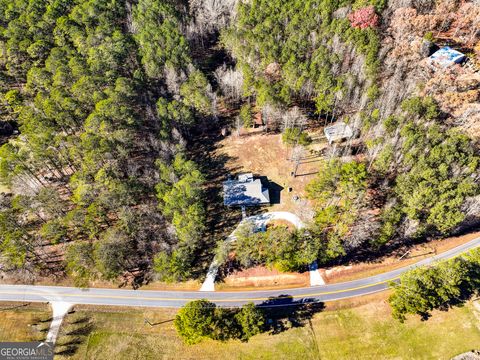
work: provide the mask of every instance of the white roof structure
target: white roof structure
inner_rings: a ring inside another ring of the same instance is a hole
[[[350,138],[353,136],[353,132],[350,126],[346,124],[343,122],[339,122],[327,127],[325,127],[324,132],[330,145],[331,144],[335,141],[337,141]]]
[[[269,192],[267,188],[263,186],[260,179],[254,179],[253,174],[249,173],[238,175],[238,180],[228,180],[223,183],[224,193],[224,204],[228,206],[252,206],[265,204],[269,204],[270,202]]]
[[[244,174],[240,174],[238,177],[238,182],[241,183],[245,183],[253,181],[253,174],[251,173],[246,173]]]
[[[461,63],[465,58],[466,56],[462,53],[447,46],[445,46],[437,51],[429,57],[430,64],[437,67],[446,68],[452,66],[452,65]]]

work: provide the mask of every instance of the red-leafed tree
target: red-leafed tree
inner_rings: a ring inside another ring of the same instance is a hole
[[[362,29],[370,27],[376,27],[378,23],[379,19],[378,15],[375,12],[374,6],[369,6],[357,10],[348,15],[348,19],[350,20],[352,27],[360,28]]]

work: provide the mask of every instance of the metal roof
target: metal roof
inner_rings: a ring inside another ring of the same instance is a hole
[[[445,46],[431,55],[429,59],[432,64],[440,66],[445,68],[462,62],[465,58],[464,54],[447,46]]]
[[[246,173],[238,175],[238,182],[245,183],[245,182],[249,182],[253,181],[253,173]]]
[[[270,203],[269,193],[268,189],[264,187],[259,179],[253,179],[253,174],[240,174],[237,180],[228,180],[223,183],[224,193],[224,204],[228,206],[252,206]]]
[[[327,127],[325,127],[324,132],[327,138],[327,139],[330,144],[334,141],[341,140],[343,139],[352,137],[353,133],[353,132],[349,125],[348,125],[343,122],[339,122],[337,123]]]

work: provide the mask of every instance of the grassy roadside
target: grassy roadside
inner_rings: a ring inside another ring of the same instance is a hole
[[[92,307],[82,306],[73,314],[68,315],[62,330],[64,334],[67,327],[71,332],[73,324],[83,322],[92,326],[75,326],[75,338],[81,339],[74,352],[67,356],[56,356],[56,359],[147,359],[303,359],[429,359],[448,359],[455,355],[478,347],[480,343],[480,312],[471,304],[445,312],[436,311],[430,320],[423,322],[416,318],[410,318],[404,325],[395,321],[390,317],[390,309],[386,301],[388,293],[382,293],[329,304],[324,311],[316,315],[302,327],[294,327],[275,335],[264,334],[256,336],[247,343],[238,341],[220,342],[206,341],[194,346],[185,346],[176,334],[172,323],[176,309],[137,309]],[[14,308],[12,304],[2,304],[0,316],[0,340],[5,341],[24,341],[41,340],[45,333],[39,327],[30,325],[41,319],[48,319],[50,315],[48,307],[44,305],[32,305]],[[66,339],[64,335],[59,338],[59,345]],[[80,333],[79,328],[89,330]],[[145,320],[155,325],[149,325]]]
[[[88,318],[93,328],[78,347],[74,355],[70,357],[56,357],[60,359],[230,359],[373,359],[446,359],[479,346],[480,340],[480,321],[472,304],[446,312],[435,312],[430,320],[425,322],[412,318],[403,324],[394,321],[390,315],[390,309],[386,301],[387,294],[383,293],[357,299],[353,302],[330,303],[326,310],[316,315],[302,327],[291,328],[276,335],[264,334],[256,336],[246,344],[239,341],[219,342],[208,341],[192,346],[187,346],[176,336],[172,321],[177,311],[170,309],[143,310],[139,309],[113,309],[85,307],[79,307],[75,316]],[[146,324],[145,319],[149,321],[153,326]]]
[[[202,284],[201,280],[188,280],[190,281],[175,283],[170,283],[155,281],[141,287],[142,290],[153,290],[176,291],[194,291],[199,290]],[[75,287],[75,284],[71,278],[66,277],[58,281],[46,278],[41,278],[35,281],[35,285],[44,286],[56,286]],[[105,280],[99,280],[97,281],[93,281],[88,284],[89,289],[90,288],[119,289],[120,288],[127,290],[132,290],[132,286],[126,286],[122,287],[117,283]],[[9,284],[16,284],[12,281],[7,281],[1,282],[0,283]]]
[[[23,304],[19,303],[0,303],[0,341],[41,341],[45,339],[50,324],[51,316],[51,311],[48,305],[36,303]]]

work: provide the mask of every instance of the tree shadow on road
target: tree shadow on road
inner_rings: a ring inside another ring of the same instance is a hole
[[[308,324],[314,315],[324,310],[325,308],[325,304],[312,298],[296,300],[290,295],[280,295],[276,297],[272,297],[258,305],[258,306],[264,313],[266,321],[266,331],[272,334],[277,334],[285,331],[291,328],[302,327]]]

